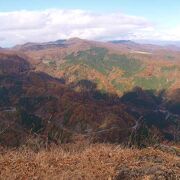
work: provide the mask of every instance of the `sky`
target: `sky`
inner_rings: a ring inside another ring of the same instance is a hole
[[[87,39],[106,41],[109,40],[125,39],[138,40],[153,40],[176,41],[180,41],[180,0],[113,0],[109,1],[101,0],[91,0],[87,1],[81,0],[31,0],[27,1],[21,0],[0,0],[0,46],[6,47],[24,43],[31,41],[32,42],[39,42],[76,37]]]

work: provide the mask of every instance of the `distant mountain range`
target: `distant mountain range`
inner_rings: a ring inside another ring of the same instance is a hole
[[[111,40],[113,41],[108,41],[108,42],[116,44],[138,44],[130,40]]]
[[[151,44],[163,46],[175,46],[180,47],[180,41],[163,41],[149,40],[136,40],[135,42],[142,44]]]
[[[107,43],[119,44],[130,45],[137,45],[135,46],[142,45],[146,46],[148,45],[155,46],[170,47],[174,47],[177,51],[180,47],[180,41],[164,41],[146,40],[110,40],[112,41],[107,41]],[[61,39],[59,40],[47,42],[40,42],[42,43],[34,42],[29,42],[22,45],[17,45],[12,48],[14,49],[18,49],[24,47],[24,48],[28,48],[32,47],[36,49],[37,48],[46,48],[65,45],[69,40],[67,39]],[[78,38],[71,38],[72,41],[74,39],[78,40],[82,40]],[[0,47],[1,50],[3,48],[1,47]],[[102,41],[101,43],[103,43]]]

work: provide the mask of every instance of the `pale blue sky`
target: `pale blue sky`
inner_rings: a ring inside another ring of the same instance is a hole
[[[10,46],[21,43],[24,43],[28,41],[40,42],[75,37],[97,40],[127,39],[136,40],[155,40],[176,41],[180,41],[180,0],[103,0],[26,0],[0,0],[0,46]]]
[[[179,25],[180,23],[180,0],[106,0],[108,1],[102,0],[27,0],[29,1],[21,0],[1,0],[0,3],[0,11],[2,12],[7,11],[24,10],[42,10],[51,8],[68,9],[80,9],[93,11],[98,12],[109,12],[120,11],[131,15],[142,16],[156,23],[161,23],[162,26],[172,26]]]

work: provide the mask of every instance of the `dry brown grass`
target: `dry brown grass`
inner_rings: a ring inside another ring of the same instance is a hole
[[[179,177],[180,167],[179,156],[163,152],[157,149],[149,148],[140,150],[136,149],[129,149],[123,148],[117,145],[101,144],[70,144],[57,147],[52,147],[47,150],[40,150],[38,153],[28,149],[11,150],[1,151],[0,158],[0,179],[108,179],[106,180],[114,179],[178,179]]]

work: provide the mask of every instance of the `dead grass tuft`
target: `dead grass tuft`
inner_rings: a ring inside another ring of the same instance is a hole
[[[140,150],[136,149],[129,149],[123,148],[117,145],[103,144],[68,144],[57,147],[53,147],[36,152],[28,149],[14,150],[8,150],[0,155],[0,179],[70,179],[118,179],[155,179],[155,177],[161,177],[161,179],[178,179],[180,176],[179,172],[180,172],[179,156],[169,153],[163,152],[157,149],[149,148]]]

